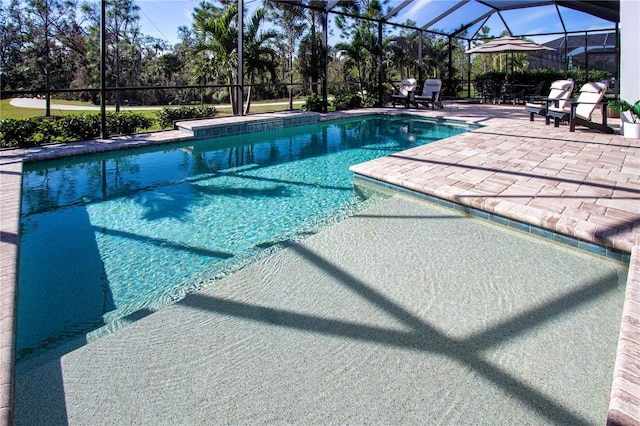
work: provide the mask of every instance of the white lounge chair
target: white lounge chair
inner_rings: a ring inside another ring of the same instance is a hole
[[[424,84],[422,94],[420,95],[415,95],[413,103],[417,106],[421,104],[428,108],[430,103],[432,110],[436,106],[442,109],[443,108],[442,104],[440,100],[440,94],[442,85],[442,81],[439,79],[427,79]]]
[[[574,86],[573,80],[557,80],[552,83],[548,97],[544,98],[535,98],[525,104],[526,111],[530,113],[530,121],[534,121],[534,116],[539,115],[546,116],[547,110],[552,106],[561,109],[565,109],[571,96]],[[550,117],[547,117],[546,124],[550,123]]]
[[[401,83],[397,93],[392,94],[392,104],[395,108],[396,103],[403,103],[407,109],[411,101],[417,85],[417,82],[415,78],[410,78],[408,79],[402,79]]]
[[[580,125],[606,133],[613,134],[614,130],[607,126],[607,115],[606,110],[608,102],[602,100],[607,90],[607,85],[599,82],[590,82],[582,86],[580,90],[580,95],[577,100],[569,102],[568,106],[562,109],[550,105],[546,116],[553,118],[555,127],[559,126],[560,121],[568,121],[571,133],[575,131],[575,126]],[[600,106],[602,113],[602,123],[597,123],[592,121],[591,117],[596,107]]]

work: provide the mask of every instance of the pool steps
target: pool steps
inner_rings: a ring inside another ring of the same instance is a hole
[[[631,255],[624,251],[618,250],[612,247],[607,247],[599,245],[571,236],[566,235],[518,220],[465,205],[396,185],[381,181],[354,172],[354,185],[369,185],[376,191],[404,194],[448,208],[452,209],[518,230],[547,239],[617,261],[629,264]]]
[[[288,127],[316,123],[320,117],[320,113],[308,112],[297,112],[269,113],[250,116],[234,117],[224,117],[209,119],[182,121],[176,123],[175,125],[180,132],[188,134],[196,138],[217,137],[221,137],[263,131],[280,129]]]

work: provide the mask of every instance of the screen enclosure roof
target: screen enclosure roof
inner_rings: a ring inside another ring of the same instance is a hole
[[[379,0],[383,6],[383,15],[373,20],[408,28],[419,29],[442,35],[468,39],[477,39],[483,37],[495,37],[507,33],[514,36],[534,36],[560,34],[588,31],[606,31],[614,29],[619,21],[619,0],[586,1],[572,0]],[[364,17],[353,7],[354,3],[367,3],[367,1],[341,0],[275,0],[284,3],[297,4],[357,18]],[[483,26],[490,29],[490,33],[480,33]]]

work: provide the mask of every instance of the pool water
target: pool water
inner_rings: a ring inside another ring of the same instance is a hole
[[[307,234],[356,211],[369,203],[354,188],[348,166],[458,134],[468,129],[407,117],[367,117],[172,145],[29,164],[24,165],[23,185],[17,332],[17,359],[54,347],[75,338],[89,340],[117,325],[174,302],[252,261],[279,242]]]

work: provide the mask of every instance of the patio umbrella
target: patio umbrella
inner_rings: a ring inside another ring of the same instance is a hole
[[[508,53],[527,53],[543,51],[555,51],[555,49],[516,37],[510,36],[505,36],[493,39],[488,42],[465,51],[465,53],[471,54],[480,53],[491,53],[495,54]],[[513,66],[513,59],[512,62],[512,68]]]
[[[479,53],[525,53],[541,51],[554,51],[555,49],[516,37],[508,36],[504,36],[492,40],[481,45],[469,49],[464,52],[470,54]]]

